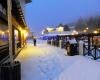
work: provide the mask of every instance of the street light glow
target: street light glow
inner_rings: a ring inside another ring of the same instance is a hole
[[[28,32],[25,30],[23,30],[23,33],[25,38],[28,37]]]
[[[90,29],[88,28],[87,26],[86,30]]]
[[[83,30],[83,32],[87,32],[87,30]]]
[[[47,28],[48,32],[52,32],[54,28]]]
[[[5,34],[6,33],[2,31],[2,35],[4,36]]]
[[[0,30],[0,33],[2,36],[5,35],[5,32]]]
[[[72,35],[77,35],[79,33],[75,30],[73,30]]]
[[[93,33],[97,34],[99,32],[95,30]]]
[[[64,31],[64,27],[61,26],[57,28],[57,31],[60,32]]]
[[[16,30],[14,30],[16,36],[18,36],[18,31]]]

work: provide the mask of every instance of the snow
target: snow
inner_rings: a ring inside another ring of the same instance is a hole
[[[85,58],[81,58],[81,60],[79,60],[73,64],[72,65],[72,66],[67,69],[60,75],[59,80],[100,80],[100,71],[99,67],[100,69],[100,64],[98,63]]]
[[[68,43],[72,44],[77,43],[76,39],[74,38],[68,41],[70,42]]]
[[[61,49],[57,47],[51,46],[46,44],[46,40],[45,42],[40,40],[37,40],[38,43],[36,47],[33,46],[33,42],[32,41],[28,41],[28,45],[21,51],[16,60],[19,60],[21,63],[21,77],[22,79],[20,80],[100,80],[100,62],[95,61],[80,55],[78,56],[65,56],[66,53],[67,55],[67,51],[65,49]]]

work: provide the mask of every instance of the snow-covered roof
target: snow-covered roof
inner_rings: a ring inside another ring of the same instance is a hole
[[[50,36],[63,35],[71,35],[73,31],[64,31],[62,32],[54,32],[46,34],[43,35],[47,36],[45,35]]]

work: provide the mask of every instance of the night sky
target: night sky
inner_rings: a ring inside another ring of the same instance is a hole
[[[73,22],[77,20],[81,17],[85,18],[89,16],[93,16],[100,15],[100,0],[33,0],[32,3],[27,4],[26,7],[26,17],[25,15],[27,24],[28,25],[32,33],[33,32],[40,33],[40,32],[42,29],[47,27],[48,26],[56,26],[60,23],[65,24]]]

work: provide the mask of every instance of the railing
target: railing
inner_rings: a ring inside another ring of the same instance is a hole
[[[7,43],[6,45],[4,45],[0,46],[0,61],[5,58],[9,55],[9,48]]]
[[[6,43],[2,45],[0,45],[0,63],[1,63],[8,59],[9,57],[9,45]],[[16,48],[16,54],[14,54],[13,53],[14,59],[17,55],[21,50],[20,42],[17,42],[15,48],[16,46],[15,50]]]
[[[17,43],[17,49],[21,47],[20,44],[19,40]]]
[[[60,41],[54,40],[48,40],[47,43],[48,44],[53,46],[60,47]],[[68,42],[61,41],[61,48],[66,49],[67,49],[67,46]]]
[[[100,58],[100,45],[84,45],[83,50],[84,57],[86,55],[90,56],[95,60],[99,58]]]
[[[86,55],[90,56],[95,60],[99,59],[100,57],[100,45],[92,45],[84,44],[83,47],[83,55],[86,56]],[[52,42],[52,46],[55,46],[60,47],[59,44],[60,46],[60,42],[58,41],[53,41],[55,40],[51,41],[50,40],[46,42],[51,45]],[[67,49],[68,45],[68,43],[63,41],[61,43],[61,48],[66,49]],[[77,49],[79,49],[78,45],[77,44]]]

